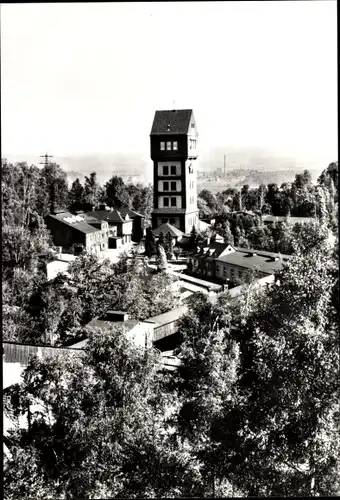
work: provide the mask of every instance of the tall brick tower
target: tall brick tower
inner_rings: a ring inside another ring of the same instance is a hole
[[[196,161],[198,155],[197,150],[197,139],[198,135],[195,118],[192,110],[187,109],[183,110],[174,110],[156,111],[150,136],[151,156],[154,166],[154,209],[152,213],[152,225],[154,229],[167,222],[176,227],[185,233],[190,233],[193,225],[198,226],[197,190]]]

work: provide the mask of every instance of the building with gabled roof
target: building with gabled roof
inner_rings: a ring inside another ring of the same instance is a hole
[[[110,237],[117,240],[121,240],[123,245],[131,243],[132,238],[133,222],[128,213],[124,210],[123,208],[121,212],[120,209],[110,208],[104,205],[98,210],[93,210],[90,212],[86,212],[87,216],[93,217],[98,220],[107,222],[109,227],[110,233]]]
[[[131,237],[132,241],[139,243],[145,234],[145,216],[127,207],[120,207],[119,210],[120,213],[123,217],[127,214],[132,221],[132,232]]]
[[[127,313],[123,311],[117,311],[109,310],[102,315],[91,320],[86,326],[93,328],[100,328],[104,330],[108,330],[114,326],[121,326],[124,330],[126,337],[137,345],[143,347],[152,345],[153,333],[153,326],[145,322],[137,320],[129,320],[129,317]],[[73,349],[83,349],[87,343],[87,339],[84,339],[70,346]]]
[[[206,243],[199,246],[195,252],[188,256],[187,261],[187,268],[190,274],[199,277],[204,277],[212,279],[222,283],[236,284],[244,281],[246,274],[250,271],[256,272],[260,277],[269,276],[282,269],[282,267],[289,259],[290,255],[279,254],[260,250],[237,247],[228,244],[208,241]]]
[[[105,224],[99,228],[94,226],[85,220],[85,216],[81,214],[75,215],[67,211],[57,211],[46,216],[45,221],[47,227],[51,234],[55,246],[60,247],[66,251],[73,253],[77,247],[81,247],[88,251],[99,252],[108,249],[108,224]]]

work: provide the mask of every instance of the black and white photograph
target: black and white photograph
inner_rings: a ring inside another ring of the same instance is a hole
[[[277,1],[226,1],[1,3],[1,127],[3,498],[9,500],[187,498],[340,497],[340,364],[337,2],[333,0]]]

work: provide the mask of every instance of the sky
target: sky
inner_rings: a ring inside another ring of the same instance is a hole
[[[258,147],[290,155],[337,159],[337,124],[337,27],[336,0],[313,1],[241,2],[76,3],[67,4],[1,4],[1,114],[2,156],[17,154],[41,155],[46,151],[56,156],[101,153],[138,153],[147,158],[149,154],[149,136],[155,109],[193,108],[197,124],[201,149],[217,147]]]

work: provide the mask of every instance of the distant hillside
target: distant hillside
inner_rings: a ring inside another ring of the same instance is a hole
[[[86,175],[88,176],[91,172],[96,171],[99,181],[102,185],[114,175],[118,175],[124,177],[134,176],[140,182],[147,184],[152,181],[152,162],[141,155],[134,155],[128,154],[115,153],[111,154],[102,154],[62,156],[53,156],[52,160],[61,166],[68,176],[69,182],[72,183],[77,177],[82,183]],[[29,164],[34,164],[38,166],[42,159],[38,156],[26,155],[6,155],[7,160],[14,163],[26,161]]]
[[[280,183],[294,178],[295,174],[306,169],[310,170],[314,179],[335,159],[331,158],[326,162],[319,163],[317,159],[311,160],[304,158],[295,158],[281,155],[269,150],[251,147],[215,147],[199,151],[199,157],[197,161],[197,168],[201,171],[211,172],[219,168],[223,169],[224,161],[224,155],[226,155],[226,172],[242,169],[242,176],[237,178],[237,183],[257,184],[260,177],[264,183],[275,182]],[[99,182],[103,184],[115,174],[124,177],[133,176],[135,181],[146,183],[152,182],[153,176],[152,162],[149,156],[149,150],[137,154],[121,153],[60,156],[54,156],[53,160],[67,172],[70,184],[78,177],[81,181],[93,171],[97,172]],[[38,165],[41,160],[40,156],[24,155],[8,155],[7,159],[12,162],[26,161],[30,164]]]

